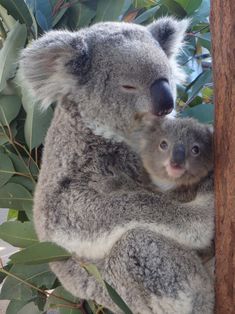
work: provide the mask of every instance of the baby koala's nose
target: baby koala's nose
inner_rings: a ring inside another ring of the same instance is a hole
[[[186,156],[185,152],[185,148],[183,144],[175,144],[173,148],[172,157],[170,162],[172,167],[178,167],[182,166],[185,162],[185,158]]]

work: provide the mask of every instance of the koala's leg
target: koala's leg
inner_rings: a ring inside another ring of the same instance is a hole
[[[66,289],[75,296],[81,298],[79,299],[93,300],[111,310],[117,314],[124,314],[113,302],[109,296],[105,288],[91,275],[81,266],[76,258],[67,259],[69,260],[50,263],[50,266],[52,270],[57,276],[64,287]]]
[[[132,310],[134,314],[138,313],[147,314],[209,314],[213,313],[214,299],[213,283],[197,255],[191,251],[173,241],[155,233],[141,229],[136,229],[126,233],[118,243],[113,248],[110,255],[106,260],[105,270],[103,277],[115,288]]]

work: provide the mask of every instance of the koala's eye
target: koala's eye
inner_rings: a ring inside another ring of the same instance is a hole
[[[127,91],[134,91],[138,89],[134,86],[130,85],[122,85],[122,88]]]
[[[168,143],[164,140],[162,141],[161,142],[159,146],[161,150],[166,151],[168,148]]]
[[[200,149],[198,145],[194,145],[191,149],[191,151],[194,156],[198,156],[200,153]]]

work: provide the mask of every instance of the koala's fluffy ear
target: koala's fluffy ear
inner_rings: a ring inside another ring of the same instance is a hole
[[[76,33],[73,33],[65,31],[50,31],[38,40],[35,41],[21,53],[20,64],[20,74],[23,81],[29,89],[36,100],[41,102],[42,109],[46,109],[52,102],[58,101],[62,96],[67,94],[76,83],[73,75],[74,73],[79,81],[79,74],[84,75],[87,70],[88,72],[88,62],[89,58],[88,53],[88,48],[83,38]]]
[[[177,20],[171,17],[163,17],[152,23],[148,26],[148,28],[152,35],[158,42],[168,57],[170,57],[178,54],[180,47],[181,49],[183,39],[185,35],[185,33],[189,25],[190,21],[189,19]]]

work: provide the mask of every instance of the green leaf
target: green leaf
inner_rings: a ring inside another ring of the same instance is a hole
[[[25,162],[22,156],[22,159],[17,155],[9,151],[7,153],[13,163],[14,167],[17,172],[25,174],[29,174],[29,170],[27,166],[26,161]]]
[[[200,45],[206,48],[210,51],[211,47],[211,34],[209,33],[205,33],[201,34],[197,34],[198,42],[199,40]]]
[[[104,280],[106,288],[109,294],[109,295],[115,304],[126,314],[132,314],[132,312],[127,305],[122,299],[116,291],[105,281]]]
[[[37,306],[32,302],[31,302],[27,304],[16,314],[39,314],[43,313],[43,312],[39,310]]]
[[[7,221],[13,220],[16,220],[18,216],[18,211],[13,209],[10,209],[8,210]]]
[[[178,17],[183,18],[188,14],[186,12],[180,4],[173,0],[160,0],[160,3],[168,8],[168,13],[169,13]]]
[[[3,44],[3,48],[0,51],[0,91],[2,91],[6,85],[6,81],[15,74],[16,69],[17,65],[17,60],[19,51],[23,48],[26,40],[27,34],[26,26],[24,25],[19,24],[19,22],[16,22],[16,23],[10,32],[9,32],[7,37]]]
[[[122,0],[116,1],[118,0],[98,0],[97,7],[96,15],[94,21],[94,22],[107,21],[114,21],[119,20],[120,15],[121,16],[123,5],[124,7],[125,1],[126,0]]]
[[[191,90],[189,94],[189,98],[186,104],[186,105],[190,104],[190,103],[194,98],[201,90],[205,85],[206,84],[211,82],[212,80],[212,74],[211,70],[207,70],[198,75],[196,79],[188,85],[187,89],[188,91],[191,87]]]
[[[37,236],[35,232],[34,227],[32,222],[28,222],[22,223],[18,221],[8,221],[0,225],[0,238],[14,246],[22,248],[24,248],[39,242],[38,241]]]
[[[4,145],[6,143],[10,141],[10,136],[9,131],[7,126],[2,126],[1,121],[0,123],[0,145]],[[10,130],[12,138],[14,139],[17,134],[17,123],[15,119],[10,125]]]
[[[180,4],[187,13],[189,15],[193,14],[193,12],[197,10],[200,6],[202,2],[202,0],[175,0],[176,2]]]
[[[0,283],[4,282],[3,281],[7,276],[5,273],[1,272],[0,273]],[[8,264],[4,266],[3,269],[9,272],[11,268],[13,265],[12,264]]]
[[[143,8],[148,7],[153,5],[154,1],[152,0],[135,0],[133,4],[135,8]],[[156,0],[155,2],[157,2]]]
[[[88,3],[84,2],[86,3],[79,3],[74,5],[70,13],[70,24],[71,28],[76,30],[89,25],[96,14],[96,10],[90,5],[89,7]]]
[[[34,101],[33,98],[29,92],[23,85],[22,87],[22,100],[23,106],[27,114],[24,129],[25,139],[30,151],[34,148],[39,146],[43,141],[47,132],[53,116],[53,111],[50,107],[45,111],[41,111],[39,103]]]
[[[94,264],[84,264],[83,266],[87,271],[90,274],[100,283],[103,285],[104,285],[104,282],[97,268]]]
[[[11,160],[5,153],[1,153],[0,151],[0,187],[1,187],[8,182],[10,178],[14,175],[15,171]]]
[[[65,260],[72,256],[71,255],[71,254],[61,247],[60,247],[53,243],[47,242],[43,242],[36,244],[25,249],[12,255],[11,256],[10,258],[14,264],[37,264],[44,263],[61,260]]]
[[[154,17],[154,15],[157,11],[159,8],[158,4],[157,6],[155,6],[147,10],[143,13],[138,16],[133,22],[139,24],[140,24],[148,20],[149,18]]]
[[[9,125],[12,120],[17,116],[20,110],[21,106],[21,100],[16,96],[8,95],[10,96],[0,96],[0,123],[3,125]]]
[[[19,175],[11,177],[11,179],[7,182],[11,183],[15,183],[20,185],[27,189],[30,193],[33,193],[36,185],[36,183],[35,183],[30,179],[26,177],[18,176]]]
[[[27,301],[23,301],[12,300],[9,304],[6,311],[6,314],[16,314],[16,313],[18,314],[21,309],[27,304]]]
[[[60,9],[60,10],[55,16],[53,19],[52,25],[53,29],[56,25],[61,19],[66,12],[67,12],[68,8],[69,7],[67,7]]]
[[[213,123],[214,119],[214,105],[212,104],[202,104],[194,107],[185,109],[180,115],[182,117],[192,117],[198,120],[199,122],[204,123],[209,123],[207,124]]]
[[[78,304],[80,304],[80,302],[79,298],[75,297],[72,295],[66,290],[61,286],[58,286],[53,292],[53,294],[59,297],[66,299],[66,301],[55,297],[52,295],[50,295],[48,299],[46,304],[45,309],[55,309],[53,308],[59,309],[59,313],[62,314],[82,314],[82,312],[77,308],[72,308]],[[62,305],[61,304],[69,306],[71,306],[71,308],[65,308],[58,305]]]
[[[114,303],[118,305],[120,309],[122,309],[124,313],[128,314],[132,314],[131,310],[129,309],[127,305],[122,299],[119,295],[107,282],[103,280],[97,268],[94,264],[84,264],[83,266],[88,272],[89,273],[95,277],[98,282],[105,286],[109,294],[109,295],[114,302]]]
[[[25,282],[33,285],[39,288],[43,287],[50,290],[54,283],[56,277],[54,273],[50,269],[48,264],[42,264],[40,265],[14,265],[10,271],[13,276],[10,275],[5,280],[1,290],[0,299],[16,300],[21,301],[26,301],[30,300],[37,295],[37,291],[25,284]],[[13,277],[16,276],[17,278]],[[20,278],[21,280],[17,279]]]
[[[26,24],[27,26],[28,27],[32,27],[31,26],[33,22],[28,8],[24,0],[0,0],[0,4],[7,9],[8,13],[11,15],[22,24]]]
[[[0,208],[14,208],[14,209],[26,211],[28,217],[32,218],[32,200],[33,202],[32,196],[28,190],[27,190],[22,186],[18,184],[12,183],[7,183],[7,184],[0,188]]]

